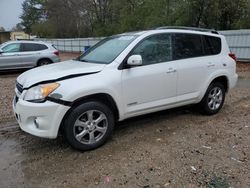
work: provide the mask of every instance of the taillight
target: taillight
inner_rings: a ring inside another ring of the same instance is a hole
[[[237,61],[237,57],[236,56],[234,53],[229,53],[229,56],[236,62]]]
[[[54,54],[57,56],[59,56],[59,51],[55,51]]]

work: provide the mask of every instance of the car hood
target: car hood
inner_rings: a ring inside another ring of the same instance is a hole
[[[62,62],[35,68],[25,72],[22,74],[17,78],[17,82],[23,86],[25,88],[31,87],[32,85],[53,81],[63,80],[71,78],[76,77],[92,74],[102,71],[105,66],[106,65],[100,64],[90,63],[86,63],[73,60],[69,60],[71,61],[66,61]]]

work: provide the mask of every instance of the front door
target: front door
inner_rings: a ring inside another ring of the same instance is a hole
[[[1,49],[2,53],[0,53],[0,69],[13,69],[19,67],[22,63],[19,57],[20,49],[20,43],[12,43],[5,46]]]
[[[20,53],[20,57],[22,60],[24,68],[25,67],[32,67],[36,66],[36,62],[41,53],[40,48],[41,50],[41,46],[40,44],[30,43],[23,43],[21,47],[21,51],[23,51]]]
[[[148,38],[141,42],[131,53],[131,55],[142,55],[143,65],[122,70],[122,79],[123,99],[126,112],[128,116],[132,114],[139,114],[143,111],[153,111],[159,107],[165,106],[176,102],[176,96],[177,68],[172,59],[171,35],[167,34],[162,34],[158,35],[155,35]]]

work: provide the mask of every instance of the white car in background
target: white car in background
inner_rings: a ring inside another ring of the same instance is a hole
[[[33,69],[22,74],[17,79],[15,92],[16,96],[13,102],[13,107],[16,117],[21,129],[33,135],[48,138],[56,138],[60,130],[72,147],[81,150],[89,150],[101,146],[110,136],[114,128],[115,122],[141,115],[185,105],[198,104],[203,114],[212,115],[218,113],[223,106],[226,93],[236,85],[237,80],[235,55],[230,52],[225,37],[215,31],[205,30],[197,28],[185,28],[164,27],[153,30],[149,30],[140,32],[126,33],[109,37],[101,41],[77,59]]]
[[[52,45],[44,42],[34,41],[11,41],[9,42],[3,43],[0,47],[0,70],[20,69],[25,68],[31,68],[35,67],[49,64],[53,63],[58,62],[60,61],[59,56],[59,51]]]

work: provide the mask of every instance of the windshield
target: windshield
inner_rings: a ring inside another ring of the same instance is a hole
[[[124,49],[138,36],[132,35],[121,35],[119,36],[113,36],[105,39],[101,41],[91,48],[85,53],[78,58],[79,61],[94,63],[104,64],[108,64],[112,62],[115,58],[117,58]]]

